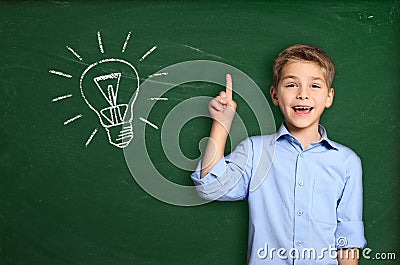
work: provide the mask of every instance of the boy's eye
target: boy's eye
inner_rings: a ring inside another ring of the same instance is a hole
[[[296,84],[292,83],[288,84],[287,83],[286,87],[296,87]]]
[[[321,88],[321,86],[316,84],[314,84],[313,83],[312,88],[318,88],[316,89]]]

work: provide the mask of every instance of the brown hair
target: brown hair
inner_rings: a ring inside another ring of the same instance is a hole
[[[335,70],[334,65],[332,61],[324,51],[314,46],[302,44],[297,44],[290,46],[281,52],[275,60],[273,67],[273,85],[276,89],[281,77],[281,72],[283,68],[286,64],[290,62],[299,61],[314,62],[320,65],[325,76],[327,86],[330,88],[332,84]]]

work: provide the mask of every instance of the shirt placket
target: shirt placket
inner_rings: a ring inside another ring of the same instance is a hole
[[[294,197],[294,226],[293,249],[297,249],[295,250],[292,256],[297,257],[293,260],[293,264],[299,265],[302,264],[307,264],[307,261],[304,261],[303,251],[306,246],[310,244],[310,242],[307,242],[309,230],[308,231],[309,224],[310,212],[310,187],[312,187],[312,178],[310,174],[309,170],[307,166],[307,161],[310,157],[311,153],[305,152],[308,151],[299,150],[296,161],[295,174]]]

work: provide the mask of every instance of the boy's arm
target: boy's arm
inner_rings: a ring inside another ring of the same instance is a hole
[[[344,190],[338,205],[337,208],[337,218],[338,222],[335,234],[338,249],[337,254],[338,265],[358,265],[359,249],[365,247],[366,243],[364,235],[364,228],[362,220],[362,166],[360,158],[354,153],[353,153],[348,156],[346,163],[346,171],[347,177]],[[343,239],[343,243],[340,239]]]
[[[232,121],[234,117],[236,108],[236,103],[232,99],[232,80],[231,75],[227,74],[226,77],[226,90],[220,92],[218,96],[211,100],[208,106],[209,111],[213,122],[211,130],[209,139],[204,153],[201,167],[201,171],[200,178],[203,178],[220,159],[224,156],[224,152],[226,141],[228,136]]]
[[[337,257],[338,263],[338,265],[358,265],[359,250],[355,248],[351,248],[347,249],[338,249]]]

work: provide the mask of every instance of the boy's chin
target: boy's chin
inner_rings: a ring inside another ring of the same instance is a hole
[[[299,121],[293,121],[285,120],[285,124],[288,129],[291,130],[299,131],[306,130],[310,129],[315,128],[318,130],[318,126],[319,122]]]

